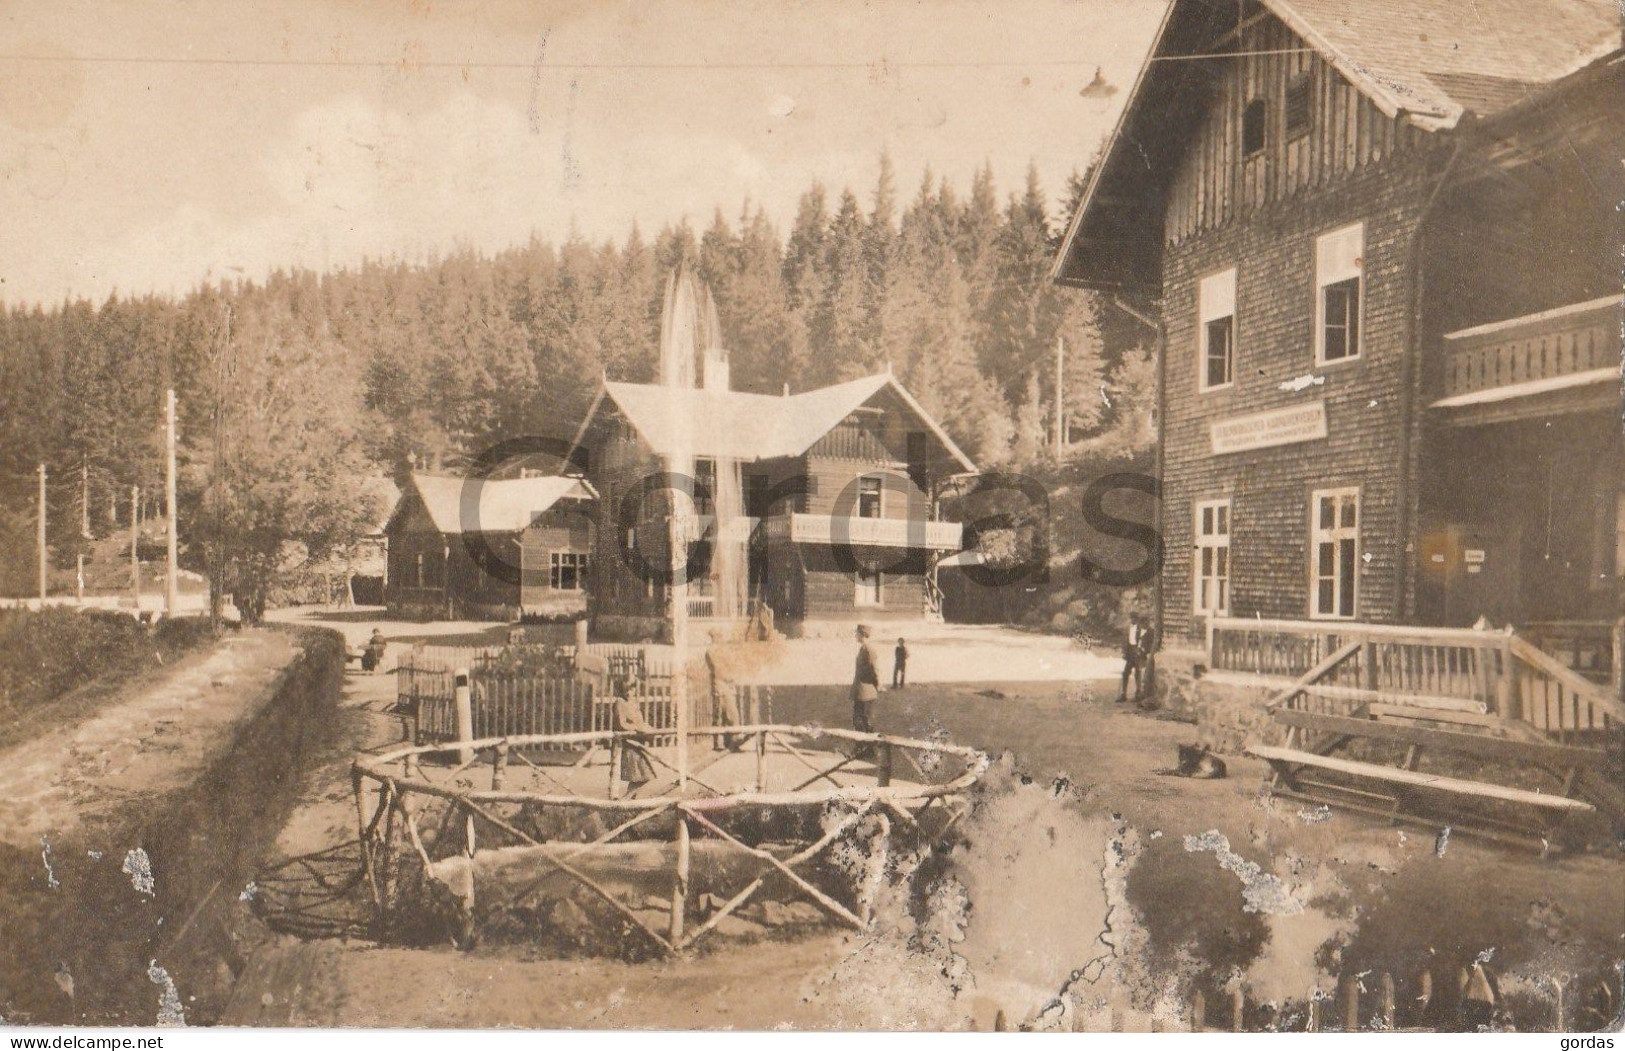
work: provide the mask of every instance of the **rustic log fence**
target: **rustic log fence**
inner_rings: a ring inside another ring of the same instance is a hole
[[[528,848],[538,871],[516,894],[515,901],[555,876],[584,889],[662,954],[682,954],[758,894],[770,880],[810,903],[833,922],[862,930],[870,922],[869,903],[862,886],[849,886],[843,896],[812,880],[806,870],[872,816],[879,834],[865,837],[872,850],[900,832],[943,836],[965,813],[965,793],[989,766],[987,757],[974,749],[889,735],[816,727],[760,723],[691,729],[691,739],[726,740],[730,744],[680,772],[662,748],[635,734],[612,731],[507,736],[447,744],[412,745],[357,758],[351,767],[365,885],[379,911],[400,907],[400,861],[413,859],[429,880],[448,863],[462,866],[461,907],[471,917],[476,896],[513,894],[510,886],[478,881],[478,854],[495,844]],[[661,924],[575,863],[595,854],[615,862],[614,848],[627,846],[626,834],[658,818],[671,821],[670,908]],[[759,870],[703,915],[690,891],[691,856],[696,839],[753,860]],[[754,842],[724,819],[741,813],[790,810],[817,816],[818,835],[787,842],[797,822],[783,823],[772,844]],[[536,815],[549,809],[575,816],[595,814],[609,829],[588,842],[551,840],[534,831]],[[655,781],[632,794],[621,793],[620,766],[629,749],[636,749],[658,768]],[[748,761],[755,774],[741,787],[723,791],[709,784],[711,767],[730,755]],[[460,819],[460,835],[424,837],[424,817],[429,806]],[[580,760],[564,768],[532,763],[524,753],[537,748],[585,750]],[[799,769],[787,791],[771,784],[770,770]],[[513,775],[522,772],[533,787],[515,789]],[[920,780],[898,780],[903,769]]]

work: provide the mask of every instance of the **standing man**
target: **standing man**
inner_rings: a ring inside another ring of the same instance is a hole
[[[853,704],[853,729],[860,732],[873,732],[873,708],[879,692],[878,663],[873,647],[869,641],[871,631],[867,625],[859,625],[854,632],[858,644],[851,693]],[[866,753],[868,749],[864,748],[860,754]]]
[[[1145,645],[1148,629],[1143,625],[1141,613],[1135,612],[1130,614],[1130,620],[1122,650],[1124,665],[1121,676],[1120,691],[1115,703],[1126,703],[1128,696],[1128,684],[1131,674],[1134,679],[1136,700],[1140,698],[1143,688],[1143,675],[1146,652]]]
[[[901,688],[906,685],[906,666],[909,654],[905,639],[899,637],[894,652],[894,664],[892,680],[893,689]]]

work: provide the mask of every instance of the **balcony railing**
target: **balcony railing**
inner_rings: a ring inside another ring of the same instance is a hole
[[[1514,396],[1559,390],[1617,378],[1620,361],[1621,297],[1613,296],[1451,333],[1444,337],[1446,359],[1441,398],[1433,403],[1436,408],[1447,408]]]
[[[958,551],[962,546],[963,528],[961,523],[924,521],[916,519],[868,518],[795,513],[767,520],[766,527],[769,536],[804,544],[837,544]]]

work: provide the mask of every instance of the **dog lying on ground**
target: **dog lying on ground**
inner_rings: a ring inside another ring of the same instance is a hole
[[[1203,779],[1221,779],[1227,776],[1226,764],[1205,745],[1178,745],[1178,766],[1171,772],[1176,776]]]

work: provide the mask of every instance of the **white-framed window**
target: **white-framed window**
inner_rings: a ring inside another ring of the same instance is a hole
[[[877,565],[860,566],[857,572],[854,602],[856,606],[877,607],[883,605],[883,574]]]
[[[1198,306],[1200,363],[1199,390],[1208,391],[1230,386],[1234,379],[1236,331],[1236,268],[1231,268],[1201,279],[1199,286]]]
[[[1359,491],[1357,487],[1316,490],[1312,495],[1310,559],[1311,589],[1310,616],[1316,619],[1351,619],[1355,618],[1359,556]]]
[[[1194,611],[1198,614],[1227,615],[1230,608],[1230,554],[1231,504],[1228,499],[1195,502],[1193,507],[1194,531],[1193,583]]]
[[[568,552],[550,552],[549,557],[549,583],[552,590],[573,591],[583,590],[586,584],[590,556]]]
[[[1363,299],[1363,224],[1357,223],[1319,236],[1316,244],[1316,360],[1320,365],[1358,358],[1361,350],[1361,323]]]
[[[883,481],[879,476],[860,477],[856,511],[856,517],[876,519],[883,517]]]

